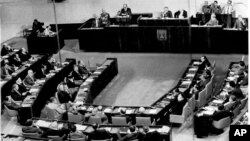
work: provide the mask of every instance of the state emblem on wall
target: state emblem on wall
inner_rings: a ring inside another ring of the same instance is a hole
[[[167,39],[167,30],[165,29],[158,29],[157,32],[157,37],[158,41],[166,41]]]

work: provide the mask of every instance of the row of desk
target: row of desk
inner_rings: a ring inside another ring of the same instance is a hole
[[[41,112],[47,101],[50,97],[54,96],[57,89],[56,89],[58,84],[65,79],[63,78],[67,76],[73,69],[73,65],[77,62],[74,60],[72,60],[68,62],[64,62],[62,67],[59,67],[54,71],[47,75],[45,79],[39,80],[39,85],[34,85],[30,90],[31,95],[28,95],[21,103],[21,107],[19,112],[20,120],[20,124],[24,124],[25,123],[27,119],[29,119],[33,117],[39,117]]]
[[[68,127],[64,125],[67,124],[74,124],[78,130],[82,132],[87,135],[89,135],[93,130],[94,132],[92,125],[88,124],[78,124],[62,121],[56,121],[44,119],[38,119],[34,118],[33,120],[34,124],[41,128],[42,129],[46,129],[59,130],[63,127]],[[118,126],[110,125],[100,125],[100,129],[104,129],[110,133],[114,139],[117,139],[117,135],[116,137],[117,131],[120,131],[121,135],[123,136],[127,134],[129,134],[129,125]],[[169,126],[165,126],[160,125],[156,126],[149,126],[149,130],[150,132],[154,131],[158,131],[163,139],[166,141],[169,141],[170,139],[170,135],[171,129]],[[138,126],[137,125],[138,131],[142,131],[142,126]]]
[[[113,25],[105,28],[95,28],[83,27],[78,29],[78,36],[80,47],[80,49],[89,52],[152,52],[185,53],[216,53],[214,54],[223,53],[240,53],[247,54],[248,50],[248,31],[241,31],[224,29],[221,27],[195,26],[140,26],[136,25],[124,26]]]
[[[194,133],[198,136],[209,136],[207,135],[213,131],[211,131],[213,124],[212,126],[213,119],[212,119],[214,112],[218,110],[218,106],[222,104],[225,104],[227,99],[226,96],[227,94],[228,96],[228,90],[226,90],[230,87],[229,85],[229,81],[234,81],[234,77],[231,75],[230,70],[234,70],[239,69],[236,67],[240,64],[237,62],[231,62],[229,66],[229,70],[225,78],[220,92],[211,99],[206,106],[202,107],[203,108],[198,109],[197,113],[194,116]],[[239,105],[234,109],[232,110],[236,117],[239,113],[238,113],[240,110],[240,105]]]

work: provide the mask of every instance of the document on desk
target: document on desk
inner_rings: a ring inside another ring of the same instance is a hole
[[[162,126],[162,129],[161,127],[160,132],[165,133],[169,133],[170,129],[168,126]],[[159,131],[159,130],[158,129],[158,131]]]
[[[199,69],[197,67],[196,67],[189,68],[189,71],[197,71]]]
[[[75,124],[77,130],[82,131],[86,130],[87,126],[78,124]]]
[[[29,92],[32,93],[37,93],[39,90],[39,88],[31,88]]]
[[[194,77],[196,75],[193,73],[189,73],[185,76],[188,77]]]
[[[218,101],[217,99],[212,101],[212,102],[216,104],[222,104],[223,102],[224,101],[219,99]]]
[[[104,113],[112,113],[112,109],[110,108],[106,108],[104,111]]]
[[[149,114],[156,114],[157,113],[157,109],[150,109],[149,112]]]
[[[214,115],[212,114],[216,111],[205,110],[201,112],[204,114],[209,115]]]
[[[94,81],[94,79],[88,78],[88,79],[84,81],[88,82],[89,82],[89,83]]]
[[[126,112],[126,114],[131,114],[135,113],[135,109],[127,109]]]
[[[36,123],[36,125],[40,127],[49,128],[52,122],[50,122],[42,120],[38,120]]]

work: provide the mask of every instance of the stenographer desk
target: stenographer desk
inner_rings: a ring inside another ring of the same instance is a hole
[[[166,26],[154,24],[144,25],[148,22],[151,23],[151,19],[148,21],[139,20],[139,26],[137,25],[119,26],[121,25],[110,25],[109,27],[101,28],[92,28],[88,26],[81,26],[78,30],[78,34],[80,49],[85,51],[92,52],[152,52],[185,53],[240,53],[247,54],[248,50],[248,31],[239,31],[223,29],[222,27],[193,26],[172,26],[166,25]],[[140,26],[140,22],[144,22],[143,26]],[[86,22],[84,25],[88,25]],[[236,45],[240,43],[240,46]]]

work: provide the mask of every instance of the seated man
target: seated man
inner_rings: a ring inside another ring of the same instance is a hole
[[[68,102],[73,100],[73,95],[74,94],[70,93],[68,86],[64,83],[60,83],[57,88],[57,96],[60,103],[68,103]]]
[[[211,16],[210,20],[204,25],[209,26],[218,26],[219,24],[217,18],[216,20],[216,15],[215,14],[211,14]]]
[[[183,94],[179,94],[177,98],[177,102],[176,105],[174,112],[175,110],[175,114],[180,115],[182,114],[184,105],[187,103],[187,100]]]
[[[229,101],[228,102],[224,104],[225,110],[227,110],[231,111],[235,109],[240,103],[240,101],[237,101],[237,99],[235,95],[230,95],[229,97]]]
[[[187,11],[183,9],[181,10],[180,10],[176,12],[175,11],[174,17],[177,18],[187,18]]]
[[[238,87],[240,86],[238,86],[232,81],[230,81],[229,84],[232,89],[233,90],[228,93],[231,95],[235,95],[235,97],[239,100],[245,98],[244,94],[243,94],[241,89]]]
[[[161,13],[161,17],[164,18],[172,18],[173,17],[172,13],[169,9],[168,7],[164,7],[164,11]]]
[[[103,111],[103,107],[102,106],[98,106],[96,111],[93,111],[93,115],[91,116],[96,116],[101,118],[102,123],[108,123],[108,119],[106,115]]]
[[[32,57],[31,56],[25,48],[22,48],[20,53],[19,56],[22,61],[23,62],[28,60]]]
[[[4,43],[1,50],[1,56],[7,55],[11,53],[12,51],[13,53],[13,50],[8,44]]]
[[[201,62],[200,66],[201,70],[203,70],[207,67],[205,66],[211,66],[211,64],[206,56],[202,56],[200,60]]]
[[[109,13],[108,13],[103,9],[102,8],[102,12],[100,16],[100,27],[108,27],[110,24],[110,17]]]
[[[140,139],[143,138],[143,134],[142,133],[137,131],[135,126],[133,125],[132,124],[129,128],[129,132],[130,130],[129,134],[128,134],[123,137],[121,137],[120,133],[118,130],[117,134],[119,141],[131,141],[136,139]]]
[[[40,79],[45,78],[47,73],[47,66],[46,65],[42,65],[41,68],[38,69],[35,74],[35,78]]]
[[[20,105],[16,104],[16,103],[11,101],[11,97],[7,96],[4,98],[3,104],[7,106],[9,109],[18,111],[21,107]]]
[[[74,79],[74,80],[79,81],[79,80],[82,81],[87,78],[85,77],[87,76],[85,76],[81,74],[80,74],[78,66],[74,65],[74,69],[71,73],[70,75],[75,78]]]
[[[9,61],[10,60],[6,59],[5,58],[3,66],[1,66],[1,77],[2,79],[11,78],[11,74],[16,71],[15,70],[11,65],[10,67]]]
[[[34,125],[32,120],[30,119],[28,119],[25,124],[26,125],[22,127],[22,132],[25,133],[37,133],[42,134],[43,132],[40,128]]]
[[[233,113],[229,111],[224,109],[224,105],[220,105],[218,108],[218,111],[215,111],[212,117],[212,118],[214,121],[218,121],[224,118],[228,117],[232,118],[233,117]],[[219,134],[223,132],[223,129],[218,129],[212,126],[211,132],[215,134]]]
[[[27,75],[23,81],[24,85],[29,88],[31,88],[36,82],[36,78],[35,80],[34,74],[32,70],[28,70],[28,74]]]
[[[52,109],[50,110],[55,110],[56,115],[54,116],[58,117],[62,114],[66,113],[66,110],[68,106],[66,105],[68,104],[59,104],[55,97],[51,97],[46,106],[46,107]]]
[[[110,133],[108,132],[104,129],[100,129],[98,124],[93,124],[92,126],[94,130],[95,131],[92,131],[89,135],[88,141],[95,140],[101,140],[110,139],[111,137]]]
[[[248,85],[248,70],[244,70],[246,71],[243,71],[243,75],[240,75],[237,81],[239,82],[237,83],[241,86],[245,86]]]
[[[88,75],[92,73],[86,68],[86,67],[83,61],[81,59],[80,61],[79,59],[78,64],[79,73],[83,75]]]
[[[16,84],[17,84],[19,88],[19,92],[22,93],[27,92],[28,91],[28,87],[27,89],[23,84],[21,79],[19,78],[18,78],[15,83]]]
[[[12,64],[17,67],[20,67],[22,65],[22,61],[17,53],[16,53],[13,58],[12,60]]]
[[[128,4],[123,4],[123,8],[121,10],[119,14],[119,16],[126,16],[130,18],[132,17],[132,14],[131,9],[126,5]]]
[[[28,93],[29,92],[25,92],[21,93],[19,90],[19,86],[16,84],[15,83],[12,87],[11,94],[11,98],[16,101],[20,101],[24,100],[24,99]]]
[[[82,131],[77,130],[76,126],[72,124],[71,126],[70,124],[70,127],[71,131],[69,135],[69,139],[77,139],[82,138],[82,141],[87,141],[87,136],[81,132]]]

